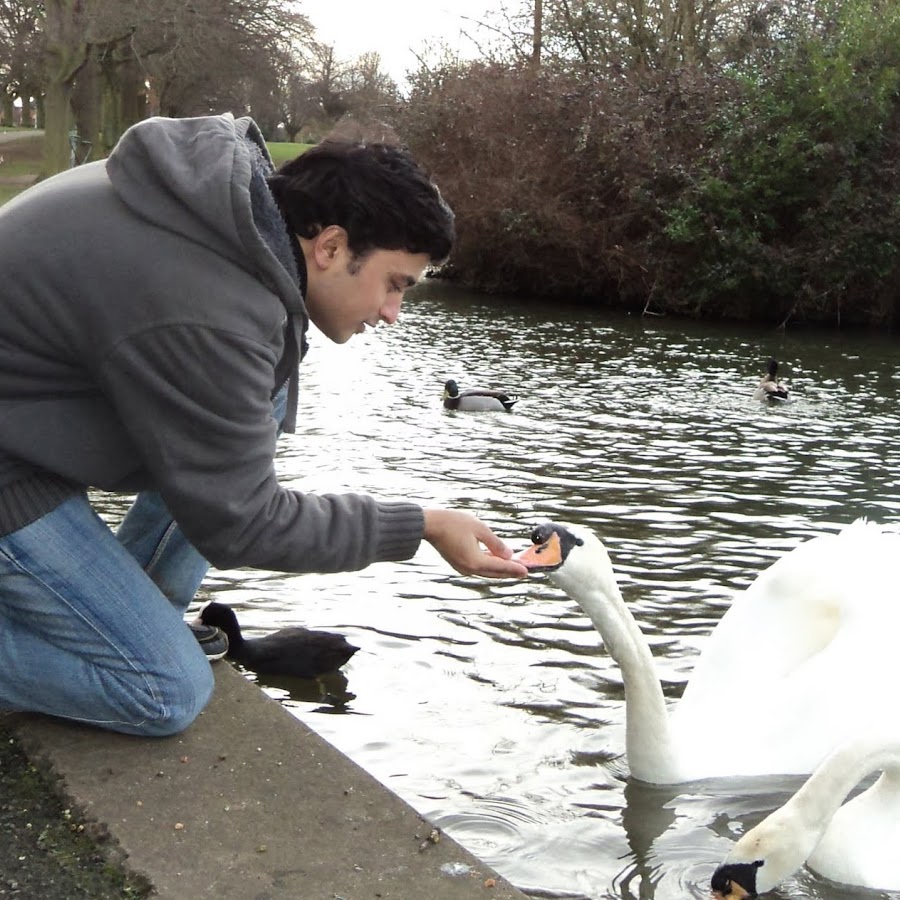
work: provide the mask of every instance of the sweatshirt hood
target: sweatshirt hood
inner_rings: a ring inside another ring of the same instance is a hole
[[[297,365],[307,349],[305,336],[308,320],[287,229],[263,180],[274,168],[261,132],[250,117],[235,118],[230,114],[190,118],[151,117],[128,128],[105,163],[107,174],[115,193],[132,211],[149,222],[210,249],[213,253],[238,263],[281,299],[289,316],[289,342],[295,346],[290,376],[291,395],[284,430],[293,431],[297,392]]]
[[[302,303],[295,277],[280,264],[261,236],[253,220],[250,190],[255,163],[272,171],[272,161],[257,125],[248,116],[236,120],[230,113],[218,116],[177,119],[153,117],[128,128],[107,160],[107,175],[118,196],[137,214],[151,222],[206,246],[217,254],[236,261],[252,260],[259,268],[255,274],[280,296],[291,313]]]

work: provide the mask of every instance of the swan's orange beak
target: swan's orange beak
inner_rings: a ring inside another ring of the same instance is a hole
[[[745,900],[745,898],[754,898],[758,896],[756,889],[756,870],[763,864],[762,860],[754,863],[736,863],[719,865],[711,879],[711,889],[710,900]]]
[[[713,890],[710,895],[710,900],[743,900],[743,898],[749,898],[756,895],[752,895],[737,882],[729,881],[729,887],[727,893],[723,893],[718,890]]]
[[[561,542],[558,534],[554,531],[548,540],[542,544],[534,544],[514,557],[516,561],[524,565],[530,570],[554,569],[560,566],[563,561]]]

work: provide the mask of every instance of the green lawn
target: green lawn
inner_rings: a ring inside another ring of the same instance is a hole
[[[17,140],[0,143],[0,205],[19,193],[35,181],[39,173],[42,160],[43,137],[39,134],[21,138]],[[3,129],[9,131],[14,129]]]
[[[0,184],[0,207],[2,205],[14,197],[23,190],[23,188],[16,186]]]
[[[284,142],[267,142],[267,146],[274,162],[276,166],[284,162],[292,159],[309,149],[313,145],[309,144]]]

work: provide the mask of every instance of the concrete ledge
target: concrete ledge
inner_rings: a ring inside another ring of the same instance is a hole
[[[411,807],[224,662],[216,664],[216,692],[208,708],[185,734],[170,738],[144,739],[109,733],[38,716],[16,715],[10,725],[31,757],[44,759],[62,779],[66,794],[90,817],[105,826],[127,856],[127,866],[150,879],[161,899],[212,898],[219,900],[416,900],[458,900],[477,897],[523,900],[521,893],[450,838],[437,832]]]

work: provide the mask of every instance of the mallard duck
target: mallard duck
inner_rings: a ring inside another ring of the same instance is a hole
[[[778,364],[777,360],[773,358],[768,361],[766,374],[762,378],[754,395],[754,399],[764,402],[782,402],[788,399],[788,390],[785,384],[779,382],[777,378]]]
[[[443,397],[443,404],[446,409],[465,411],[510,411],[518,398],[498,390],[482,388],[473,388],[460,391],[456,380],[450,379],[445,382]]]
[[[342,635],[299,627],[287,627],[257,638],[244,638],[234,610],[226,604],[210,601],[201,608],[198,620],[204,624],[217,626],[227,635],[229,644],[226,657],[261,675],[288,676],[312,678],[337,669],[348,661],[359,648],[349,643]]]
[[[738,900],[771,890],[805,863],[817,874],[843,884],[886,891],[900,890],[900,856],[896,853],[900,842],[900,738],[896,733],[885,736],[872,735],[852,739],[828,755],[797,793],[786,803],[739,839],[711,879],[712,897]],[[880,778],[868,789],[844,804],[845,797],[864,779],[873,772],[882,772]]]
[[[534,571],[544,571],[590,618],[622,673],[626,694],[626,755],[632,775],[643,782],[671,784],[709,777],[775,774],[808,774],[839,742],[893,714],[892,700],[900,691],[900,667],[896,666],[895,646],[900,627],[900,536],[859,519],[836,534],[822,535],[801,543],[762,572],[735,600],[707,639],[680,700],[669,714],[647,640],[624,602],[607,552],[601,541],[588,530],[547,522],[532,532],[533,545],[516,558]]]

